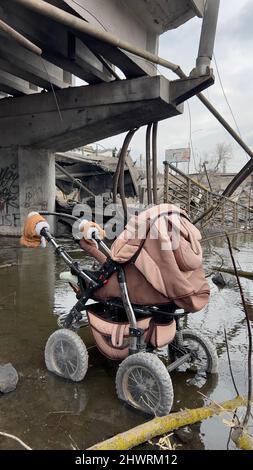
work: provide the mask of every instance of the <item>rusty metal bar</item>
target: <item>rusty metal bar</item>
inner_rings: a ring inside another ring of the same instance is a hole
[[[156,206],[158,203],[158,197],[157,178],[157,138],[158,126],[158,122],[153,123],[152,138],[152,160],[153,180],[153,201]]]
[[[167,164],[166,163],[168,162],[164,162],[164,203],[168,203],[169,201],[169,168]]]
[[[119,170],[118,170],[118,166],[116,172],[117,171],[119,171],[118,179],[114,180],[113,198],[113,202],[116,202],[117,188],[119,184],[119,191],[123,209],[124,213],[124,221],[125,225],[127,224],[128,214],[127,205],[125,195],[125,181],[124,177],[125,169],[125,164],[128,148],[132,139],[134,135],[137,130],[137,128],[136,128],[129,131],[124,141],[124,142],[119,158],[119,164],[118,162]]]
[[[117,195],[120,177],[123,167],[123,172],[124,174],[125,167],[125,163],[127,152],[129,146],[133,136],[135,133],[137,129],[133,129],[135,130],[130,130],[125,138],[123,145],[118,158],[118,162],[116,170],[113,179],[113,203],[116,204],[117,200]],[[124,179],[123,182],[124,184]],[[123,197],[124,199],[124,194]]]
[[[153,203],[152,202],[152,193],[151,174],[151,134],[152,124],[147,125],[146,136],[146,171],[147,191],[147,199],[148,205]]]
[[[191,203],[191,182],[192,181],[188,180],[187,195],[187,210],[190,215]]]
[[[93,197],[95,197],[95,193],[94,193],[82,183],[80,182],[74,177],[66,170],[61,166],[57,163],[55,161],[55,167],[72,181],[82,189]]]

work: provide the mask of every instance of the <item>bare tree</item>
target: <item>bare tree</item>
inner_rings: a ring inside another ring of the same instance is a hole
[[[223,142],[224,143],[218,143],[216,147],[216,150],[214,158],[209,162],[208,170],[213,173],[217,173],[221,171],[226,174],[226,169],[228,160],[230,160],[232,156],[232,152],[231,145],[227,144]]]

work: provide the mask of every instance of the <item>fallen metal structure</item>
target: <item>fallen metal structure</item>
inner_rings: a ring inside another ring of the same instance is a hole
[[[250,207],[230,198],[212,191],[195,179],[185,174],[177,168],[167,162],[164,162],[164,190],[163,199],[165,203],[173,203],[185,209],[195,223],[200,225],[202,228],[206,227],[213,232],[223,232],[228,229],[245,230],[253,228],[253,208]]]

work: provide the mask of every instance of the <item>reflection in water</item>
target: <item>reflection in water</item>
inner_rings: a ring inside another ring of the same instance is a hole
[[[74,443],[82,449],[143,422],[146,418],[117,400],[114,385],[116,365],[102,357],[94,348],[89,350],[89,371],[83,382],[74,384],[51,374],[46,370],[44,362],[44,348],[48,337],[56,328],[56,318],[52,313],[58,314],[69,311],[75,301],[74,293],[59,280],[59,273],[67,268],[62,260],[56,259],[52,250],[25,250],[20,247],[17,240],[0,238],[0,264],[9,263],[17,263],[19,267],[0,270],[0,363],[11,362],[19,372],[20,380],[16,391],[6,396],[1,396],[1,430],[17,435],[33,448],[42,449],[71,449]],[[206,382],[202,377],[197,378],[189,372],[183,373],[175,372],[171,375],[175,394],[174,411],[187,408],[201,407],[209,403],[209,397],[218,402],[232,398],[235,394],[229,372],[224,335],[224,327],[226,328],[234,375],[240,392],[245,394],[247,385],[247,336],[243,311],[237,287],[233,285],[219,290],[209,278],[211,290],[211,298],[208,306],[201,312],[189,316],[183,320],[183,326],[200,331],[216,343],[219,359],[219,376],[210,376]],[[222,417],[217,417],[190,427],[186,433],[176,434],[176,442],[182,444],[183,448],[202,449],[225,449],[229,430],[222,424]],[[253,243],[247,235],[232,239],[232,243],[235,248],[235,258],[240,268],[248,271],[253,270]],[[207,244],[205,251],[205,263],[208,272],[211,265],[220,265],[222,255],[224,266],[231,267],[231,262],[225,240],[217,239],[211,244]],[[253,282],[242,278],[242,283],[250,315],[253,321]],[[89,349],[94,343],[89,332],[81,330],[81,335]],[[0,449],[9,448],[18,448],[18,444],[2,439],[0,443]],[[77,259],[84,259],[83,253],[76,251],[76,246],[68,241],[68,247],[75,251],[72,255]]]

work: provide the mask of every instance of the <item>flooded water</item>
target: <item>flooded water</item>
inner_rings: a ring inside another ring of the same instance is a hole
[[[28,250],[20,247],[17,239],[0,238],[0,265],[16,262],[17,266],[0,269],[0,364],[11,362],[20,374],[17,390],[9,394],[0,396],[0,431],[16,435],[34,449],[70,449],[74,447],[83,449],[143,422],[146,418],[126,406],[117,399],[114,386],[116,365],[102,357],[92,346],[92,337],[81,329],[80,334],[89,348],[89,370],[83,382],[75,384],[55,376],[47,371],[44,361],[44,348],[49,335],[57,329],[56,314],[67,312],[75,302],[75,295],[59,278],[59,273],[67,268],[61,260],[56,258],[51,249]],[[202,312],[190,315],[185,322],[185,326],[199,330],[215,343],[219,358],[219,374],[209,378],[206,383],[194,381],[189,373],[171,373],[175,397],[173,410],[200,407],[208,403],[208,397],[218,402],[233,398],[235,393],[230,374],[224,337],[224,328],[226,328],[234,375],[237,386],[241,394],[245,394],[247,389],[247,337],[245,319],[237,286],[232,277],[228,287],[220,290],[213,284],[210,277],[211,295],[210,303]],[[230,421],[230,416],[218,416],[178,433],[172,438],[180,448],[191,449],[226,449],[229,431],[223,422],[223,417]],[[232,239],[235,250],[236,261],[242,270],[253,271],[253,239],[246,235]],[[207,272],[212,265],[220,265],[222,255],[224,266],[232,266],[226,243],[219,238],[205,246],[205,263]],[[252,322],[253,320],[253,282],[243,278],[242,282]],[[0,436],[0,449],[19,449],[19,444]],[[76,251],[77,246],[68,242],[68,247],[75,259],[84,258],[83,254]]]

